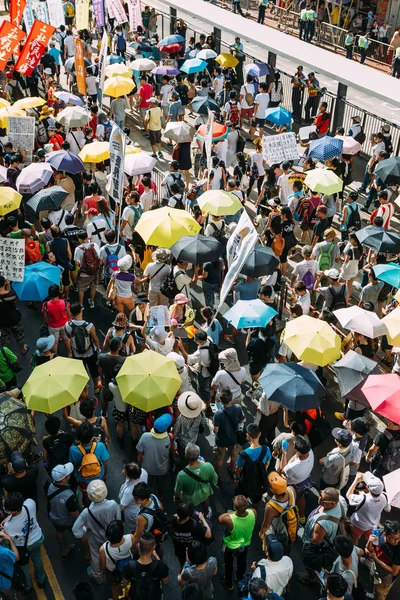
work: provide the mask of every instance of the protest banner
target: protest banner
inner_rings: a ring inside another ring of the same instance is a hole
[[[89,4],[88,0],[77,0],[75,7],[76,29],[79,31],[86,29],[88,29],[89,25]]]
[[[105,26],[105,13],[104,0],[92,0],[92,7],[96,22],[96,28],[100,28]]]
[[[104,87],[105,75],[106,60],[108,47],[108,35],[106,30],[104,30],[102,38],[101,46],[99,54],[99,64],[98,62],[99,70],[99,88],[101,95],[100,102],[100,106],[102,106],[103,99],[103,95],[102,91]]]
[[[308,141],[310,133],[315,132],[317,131],[317,127],[315,125],[311,125],[309,126],[301,127],[298,132],[298,133],[300,140],[304,141]]]
[[[10,21],[15,27],[19,27],[21,22],[22,18],[26,5],[26,0],[10,0]]]
[[[207,161],[207,166],[208,174],[210,174],[212,166],[212,134],[214,119],[214,113],[208,109],[208,118],[206,127],[205,140],[205,146]]]
[[[27,0],[25,9],[23,14],[23,18],[25,26],[26,31],[29,33],[33,25],[35,19],[32,8],[31,1],[32,0]]]
[[[25,254],[25,240],[21,239],[4,238],[0,238],[0,274],[9,281],[22,282],[24,278]]]
[[[31,75],[40,60],[46,46],[55,30],[56,28],[42,21],[36,20],[31,29],[21,54],[16,65],[15,70],[22,74],[27,76]]]
[[[35,19],[43,21],[45,23],[50,23],[49,18],[48,10],[46,2],[44,2],[40,0],[32,0],[32,8]]]
[[[8,60],[12,54],[16,54],[16,47],[19,48],[19,44],[21,40],[26,36],[25,32],[8,21],[4,21],[0,27],[0,37],[1,41],[0,54],[0,71],[4,71]]]
[[[107,6],[111,17],[111,11],[118,24],[122,24],[128,21],[124,7],[121,0],[107,0]]]
[[[12,143],[15,148],[22,148],[26,150],[33,150],[35,146],[35,117],[28,117],[8,116],[8,140]]]
[[[61,25],[65,26],[65,17],[64,13],[62,0],[47,0],[48,11],[49,15],[49,23],[55,27],[60,27]]]
[[[296,137],[295,133],[291,132],[270,136],[264,135],[262,142],[264,160],[270,164],[280,163],[284,161],[297,160],[299,156],[297,145]]]
[[[140,4],[140,0],[128,0],[127,4],[128,4],[129,23],[130,29],[132,32],[136,31],[138,26],[141,25],[141,17]],[[139,10],[136,9],[139,5]],[[140,19],[138,18],[140,14]]]
[[[124,166],[125,144],[125,135],[121,129],[114,123],[109,141],[110,149],[110,169],[111,173],[109,194],[113,198],[115,202],[121,203],[122,199],[124,178]]]
[[[84,50],[84,41],[77,39],[75,39],[75,49],[74,53],[75,63],[75,68],[78,91],[84,96],[86,96],[86,77],[85,73]]]

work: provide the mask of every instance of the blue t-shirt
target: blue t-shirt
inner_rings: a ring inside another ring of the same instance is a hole
[[[0,546],[0,570],[4,573],[11,578],[14,571],[14,565],[16,561],[16,557],[15,553],[1,545]],[[0,574],[0,590],[6,590],[11,588],[11,579],[10,580]]]
[[[79,450],[77,446],[71,446],[69,453],[69,461],[73,463],[75,467],[75,473],[78,481],[82,481],[88,483],[94,479],[86,479],[82,477],[78,470],[81,464],[83,456],[81,451]],[[98,458],[101,467],[101,471],[99,475],[96,479],[102,479],[105,473],[104,466],[103,462],[108,460],[110,456],[105,446],[102,442],[98,442],[94,454]],[[91,444],[84,445],[84,447],[87,451],[91,448]]]
[[[48,52],[49,55],[53,56],[57,65],[60,65],[61,61],[60,60],[61,53],[59,49],[55,48],[50,48],[50,49]]]
[[[256,299],[260,288],[261,287],[261,283],[259,279],[255,279],[254,281],[247,281],[241,284],[235,286],[235,291],[239,294],[240,300],[252,300]]]
[[[258,448],[247,448],[244,450],[254,462],[257,461],[260,456],[262,449],[262,445]],[[262,462],[265,464],[271,460],[271,451],[267,446],[267,450],[265,454],[264,458]],[[243,468],[245,461],[243,457],[239,455],[236,462],[236,466]]]
[[[213,331],[211,326],[204,329],[206,332],[208,337],[212,340],[214,344],[218,345],[219,343],[219,337],[223,330],[221,325],[217,319],[214,319],[213,325],[215,326]]]

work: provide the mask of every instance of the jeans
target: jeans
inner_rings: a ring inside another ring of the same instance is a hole
[[[115,120],[115,122],[119,128],[123,130],[125,125],[124,122],[124,120]]]
[[[218,292],[219,288],[219,284],[211,284],[204,280],[203,283],[203,290],[205,298],[205,305],[210,307],[212,309],[214,308],[215,302],[215,293]]]
[[[304,35],[304,39],[305,39],[306,33],[306,21],[301,21],[300,19],[299,24],[299,39],[302,40]]]
[[[236,557],[237,561],[236,576],[236,580],[239,581],[244,577],[246,570],[247,553],[248,547],[246,546],[239,549],[233,550],[227,547],[225,547],[223,555],[224,556],[225,578],[226,586],[231,587],[233,583],[233,572],[234,558]]]
[[[303,96],[304,92],[301,88],[295,87],[292,90],[292,101],[293,117],[297,119],[301,119],[302,106],[303,102]]]
[[[244,17],[245,16],[243,12],[241,7],[240,0],[238,1],[234,1],[233,4],[233,10],[235,14],[239,13],[240,15]]]
[[[367,52],[366,48],[359,48],[360,56],[360,64],[364,64],[366,58]]]
[[[257,23],[264,24],[265,15],[266,9],[266,5],[260,5],[258,11],[258,18]]]
[[[34,566],[34,574],[37,584],[42,585],[46,580],[46,575],[42,559],[41,548],[44,542],[44,536],[42,535],[40,539],[36,542],[34,544],[28,545],[27,549],[28,549],[30,555],[30,559]],[[28,589],[32,587],[32,583],[28,562],[28,564],[21,566],[26,578],[26,586]]]
[[[369,209],[370,205],[374,202],[375,208],[379,206],[379,201],[377,200],[378,192],[375,187],[371,187],[368,192],[364,206],[365,209]]]
[[[362,185],[361,188],[361,189],[365,192],[369,184],[371,179],[371,175],[368,171],[368,164],[366,167]]]
[[[305,118],[306,122],[310,121],[312,116],[316,115],[318,107],[319,100],[319,96],[317,95],[315,96],[309,96],[306,103],[305,108]]]
[[[306,23],[305,36],[305,41],[310,43],[311,42],[314,35],[315,29],[315,23],[314,21],[310,21]]]

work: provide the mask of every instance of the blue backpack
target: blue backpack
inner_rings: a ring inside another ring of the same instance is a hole
[[[112,129],[112,125],[110,121],[106,121],[108,122],[103,123],[104,127],[104,139],[105,141],[109,141]]]
[[[117,33],[117,49],[120,50],[125,50],[125,45],[126,47],[125,40],[123,34],[121,34],[121,35]]]
[[[104,248],[107,255],[106,264],[106,268],[108,269],[108,273],[110,276],[115,272],[118,270],[118,260],[119,260],[118,256],[121,248],[123,247],[119,243],[116,249],[116,250],[111,251],[108,247]]]

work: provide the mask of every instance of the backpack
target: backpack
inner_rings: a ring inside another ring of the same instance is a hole
[[[109,551],[109,546],[110,542],[106,542],[105,546],[105,550],[107,555],[111,562],[115,565],[116,569],[115,570],[120,573],[122,573],[125,567],[132,559],[132,556],[129,552],[129,556],[122,559],[116,560],[112,557]]]
[[[129,328],[125,331],[122,337],[120,336],[116,336],[115,333],[115,328],[113,328],[109,331],[110,339],[117,337],[121,340],[122,344],[121,348],[119,352],[119,355],[125,357],[127,356],[126,345],[131,334],[131,332]]]
[[[225,239],[225,222],[221,221],[223,226],[219,229],[214,222],[211,222],[210,224],[214,231],[212,237],[220,242]]]
[[[179,199],[176,195],[172,196],[176,201],[176,203],[174,208],[180,210],[184,210],[185,208],[182,197],[182,195]]]
[[[117,49],[122,51],[125,50],[126,45],[125,40],[122,33],[121,35],[117,34],[115,34],[117,35]]]
[[[75,13],[74,12],[73,6],[71,3],[67,3],[65,6],[66,10],[66,16],[69,17],[74,17]]]
[[[25,242],[25,250],[27,258],[28,264],[33,264],[41,261],[42,259],[42,255],[40,249],[40,244],[38,241],[30,240]]]
[[[248,91],[246,85],[245,88],[245,100],[249,107],[252,107],[254,104],[255,100],[253,94]]]
[[[89,334],[87,330],[88,322],[84,321],[83,325],[77,325],[71,321],[68,323],[71,329],[71,333],[70,336],[72,349],[78,354],[82,355],[88,351],[92,345],[92,339]]]
[[[316,247],[320,250],[318,260],[318,267],[320,271],[330,270],[332,263],[331,257],[334,247],[334,243],[330,243],[328,250],[323,251],[323,246],[324,242],[320,242]]]
[[[176,86],[175,90],[178,94],[182,103],[182,106],[186,106],[189,102],[188,91],[188,87],[184,84],[180,84]]]
[[[262,446],[261,452],[257,460],[254,461],[245,450],[241,451],[240,455],[245,462],[241,471],[239,481],[239,487],[241,492],[247,497],[254,498],[258,498],[264,494],[267,490],[267,475],[265,465],[263,461],[266,455],[268,449],[267,446]]]
[[[332,296],[332,301],[330,306],[328,307],[330,311],[336,310],[347,307],[346,290],[346,284],[343,284],[339,293],[335,294],[333,290],[333,286],[330,285],[328,289],[330,289]]]
[[[146,598],[146,600],[158,600],[160,597],[160,579],[152,576],[152,573],[157,569],[157,561],[153,561],[150,566],[147,572],[130,575],[130,581],[129,600],[136,600],[139,598]],[[136,570],[137,561],[135,560],[130,562],[129,566],[131,573]]]
[[[396,440],[393,437],[392,433],[387,429],[383,432],[389,441],[389,443],[385,454],[381,460],[381,467],[388,473],[392,472],[400,468],[400,439]]]
[[[105,444],[106,438],[106,436],[103,428],[101,424],[102,417],[98,416],[94,424],[92,424],[93,429],[94,433],[94,437],[96,438],[98,442],[101,442]]]
[[[361,220],[359,210],[358,208],[354,209],[353,209],[349,206],[348,205],[349,214],[347,226],[347,228],[353,227],[357,230],[361,230]]]
[[[56,439],[53,444],[49,449],[48,454],[48,468],[51,469],[58,465],[65,464],[69,461],[69,445],[61,441]]]
[[[275,235],[271,245],[271,248],[277,257],[281,256],[284,250],[285,246],[285,241],[282,235]]]
[[[243,151],[245,147],[246,141],[242,134],[239,132],[238,131],[238,136],[236,148],[236,154]]]
[[[323,443],[329,436],[331,434],[332,428],[329,422],[323,416],[321,411],[317,411],[317,419],[312,418],[309,414],[303,412],[303,417],[311,423],[311,429],[308,435],[311,445],[313,449],[317,447]]]
[[[96,251],[94,244],[91,243],[88,248],[80,247],[83,251],[83,255],[80,270],[86,274],[91,276],[95,275],[98,271],[100,266],[100,260]]]
[[[208,337],[209,344],[207,347],[199,346],[199,350],[208,350],[210,358],[210,364],[207,368],[211,375],[211,377],[214,377],[219,369],[220,363],[218,356],[220,351],[219,347],[213,342]]]
[[[98,443],[93,442],[89,450],[86,450],[80,443],[77,447],[82,454],[82,459],[80,467],[78,469],[79,472],[84,479],[93,479],[99,476],[101,472],[101,466],[100,462],[95,454],[94,454]]]
[[[48,135],[46,128],[42,121],[37,122],[36,133],[37,140],[39,144],[44,144],[48,143],[49,138]]]
[[[176,283],[176,277],[173,273],[173,268],[171,268],[170,273],[166,276],[164,280],[160,286],[160,292],[164,295],[169,299],[174,299],[177,294],[181,292],[178,289]]]
[[[153,516],[153,523],[149,531],[154,535],[157,541],[161,541],[168,532],[168,520],[167,516],[165,512],[161,507],[156,497],[151,493],[151,498],[154,503],[156,508],[154,509],[147,507],[139,509],[139,514],[144,515],[148,514]]]
[[[282,544],[289,544],[295,542],[299,525],[299,517],[294,495],[292,488],[288,487],[287,489],[289,496],[288,504],[286,508],[282,508],[280,504],[276,502],[272,499],[268,501],[268,504],[272,506],[276,511],[280,513],[279,517],[274,519],[274,531],[277,538]]]
[[[366,140],[366,136],[365,132],[361,129],[360,130],[354,137],[355,140],[362,145],[365,141]]]
[[[230,108],[229,120],[233,123],[236,124],[239,122],[239,113],[238,106],[236,102],[229,102]]]
[[[305,285],[307,290],[311,291],[314,288],[315,278],[311,270],[308,270],[303,276],[302,281],[303,281]]]
[[[185,183],[180,173],[178,173],[176,178],[174,173],[170,173],[174,181],[174,182],[178,187],[178,193],[182,195],[185,193]]]
[[[119,243],[115,251],[111,251],[108,247],[105,247],[105,251],[107,256],[106,261],[106,269],[108,269],[109,276],[113,274],[112,273],[117,271],[118,269],[118,262],[119,258],[118,257],[120,250],[123,246]]]
[[[109,141],[112,129],[112,124],[108,121],[105,123],[103,123],[104,129],[104,141]]]

